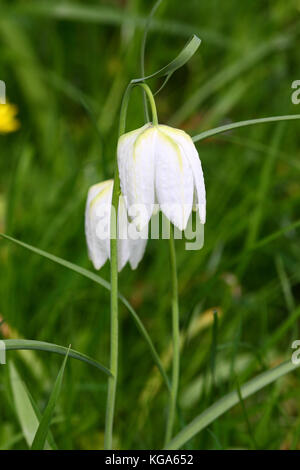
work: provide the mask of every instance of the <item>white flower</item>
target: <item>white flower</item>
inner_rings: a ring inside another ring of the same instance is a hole
[[[110,256],[110,221],[112,205],[113,180],[108,180],[92,186],[89,190],[86,205],[85,218],[85,230],[89,256],[95,268],[99,270]],[[137,232],[134,225],[128,222],[126,210],[122,195],[119,200],[118,215],[118,266],[119,272],[129,260],[132,269],[135,269],[143,256],[145,249],[148,235],[147,228],[142,232]]]
[[[153,125],[149,123],[143,127],[131,132],[127,133],[120,137],[118,145],[118,163],[121,187],[127,209],[137,204],[143,204],[146,210],[146,215],[144,214],[143,224],[137,224],[141,227],[148,223],[154,210],[154,204],[158,203],[161,210],[170,221],[181,230],[185,229],[193,207],[198,210],[201,223],[205,224],[206,210],[205,186],[201,164],[197,150],[190,136],[183,131],[164,125]]]

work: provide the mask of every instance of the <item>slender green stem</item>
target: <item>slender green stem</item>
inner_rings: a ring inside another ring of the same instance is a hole
[[[112,449],[114,413],[117,386],[118,370],[118,338],[119,332],[118,309],[118,227],[117,223],[118,217],[118,207],[120,191],[120,182],[118,168],[116,163],[112,200],[111,225],[110,255],[111,263],[111,315],[110,338],[110,370],[112,375],[108,380],[108,390],[106,410],[105,432],[104,441],[104,446],[106,450]],[[126,127],[126,120],[127,112],[130,96],[132,89],[135,85],[130,83],[125,90],[120,111],[119,137],[124,134]],[[153,95],[147,84],[137,84],[142,87],[147,94],[152,112],[153,124],[158,125],[157,113]]]
[[[104,446],[106,450],[112,449],[113,433],[113,427],[115,403],[118,372],[118,336],[119,332],[118,317],[118,265],[117,242],[117,214],[120,186],[117,166],[115,176],[112,200],[111,233],[110,250],[111,248],[111,316],[110,339],[110,370],[112,375],[108,380],[108,389],[106,413],[106,421],[104,442]]]
[[[139,83],[139,87],[140,86],[143,88],[147,95],[149,102],[151,108],[153,125],[158,125],[158,119],[155,101],[154,98],[154,97],[150,88],[147,84],[143,83]]]
[[[167,444],[171,439],[174,426],[179,382],[180,362],[180,340],[179,317],[178,294],[178,287],[176,263],[176,255],[174,239],[174,230],[172,225],[170,232],[169,248],[171,275],[171,281],[172,291],[171,295],[172,303],[172,325],[173,347],[172,376],[170,399],[168,416],[166,429],[165,444]]]
[[[110,338],[110,370],[112,375],[108,380],[108,390],[106,410],[104,445],[106,450],[112,449],[113,439],[113,426],[117,385],[118,371],[118,339],[119,333],[118,310],[118,255],[117,232],[117,228],[118,206],[120,190],[120,182],[119,177],[118,166],[116,163],[113,191],[112,199],[111,232],[110,248],[111,252],[111,315]],[[119,136],[125,132],[127,111],[131,88],[129,84],[125,91],[122,102],[120,114],[119,132]]]
[[[119,137],[125,133],[126,127],[126,123],[127,111],[131,92],[134,87],[139,86],[143,89],[148,99],[151,109],[152,117],[152,121],[154,125],[158,125],[158,119],[155,101],[153,94],[150,88],[147,84],[143,83],[129,83],[125,91],[122,102],[120,116],[119,133]]]

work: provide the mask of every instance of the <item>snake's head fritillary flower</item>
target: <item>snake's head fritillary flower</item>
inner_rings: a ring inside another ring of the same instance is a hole
[[[89,256],[95,268],[99,270],[110,257],[110,244],[112,200],[113,184],[113,180],[107,180],[91,187],[88,192],[85,214],[85,230]],[[138,233],[128,219],[123,197],[119,197],[118,218],[118,268],[120,272],[128,261],[134,270],[142,258],[144,253],[147,241],[147,230],[142,233]]]
[[[144,206],[146,210],[146,215],[143,220],[145,224],[149,222],[156,203],[169,220],[180,230],[185,230],[193,207],[198,210],[201,223],[205,224],[206,212],[206,200],[204,179],[200,159],[195,146],[190,136],[183,131],[164,125],[154,125],[150,123],[138,129],[121,136],[118,143],[118,164],[122,194],[124,195],[126,206],[129,211],[132,206],[139,204]]]

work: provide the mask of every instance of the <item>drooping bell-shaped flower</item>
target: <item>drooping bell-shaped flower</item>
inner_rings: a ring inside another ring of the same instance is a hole
[[[198,210],[201,223],[205,224],[206,210],[206,204],[205,187],[200,158],[191,137],[183,131],[164,125],[153,125],[149,123],[134,131],[125,134],[120,137],[118,144],[118,164],[122,194],[124,195],[126,205],[129,215],[131,207],[142,204],[144,208],[143,221],[140,227],[148,223],[155,208],[155,204],[159,204],[159,208],[172,223],[181,230],[185,229],[193,207]]]
[[[111,221],[113,180],[107,180],[91,187],[88,192],[85,214],[85,230],[89,256],[95,268],[99,270],[110,257],[110,245]],[[142,232],[137,232],[136,227],[131,223],[129,223],[123,197],[121,195],[119,199],[118,216],[118,266],[119,272],[129,260],[132,269],[135,269],[142,258],[145,250],[148,235],[146,229]]]

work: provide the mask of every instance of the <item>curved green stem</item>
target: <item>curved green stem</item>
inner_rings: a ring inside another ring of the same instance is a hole
[[[154,97],[150,88],[147,84],[143,83],[139,83],[138,85],[142,87],[146,93],[148,98],[149,102],[151,108],[153,125],[158,125],[158,119],[155,101],[154,98]]]
[[[126,127],[126,119],[128,106],[131,92],[134,87],[139,86],[143,89],[148,98],[149,103],[151,108],[152,118],[153,125],[158,125],[158,119],[155,101],[154,96],[150,88],[147,84],[143,83],[131,83],[127,87],[124,94],[122,102],[120,116],[119,133],[119,137],[125,133]]]
[[[172,225],[170,231],[169,249],[171,273],[172,299],[172,325],[173,347],[172,376],[170,399],[168,416],[166,429],[165,444],[169,442],[172,437],[175,419],[178,390],[180,366],[180,340],[179,317],[178,294],[178,287],[176,263],[176,255],[174,239],[174,230]]]

